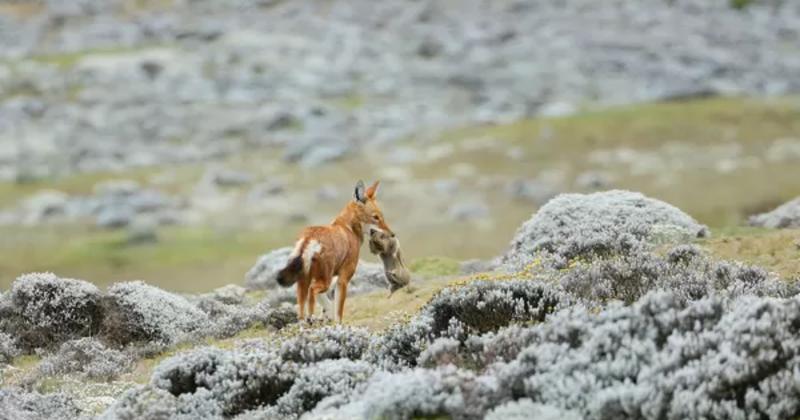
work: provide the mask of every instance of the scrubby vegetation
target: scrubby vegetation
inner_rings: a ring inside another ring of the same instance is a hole
[[[4,364],[9,362],[15,357],[19,354],[19,350],[16,346],[15,339],[7,333],[0,332],[0,364]]]
[[[130,355],[118,350],[108,348],[96,339],[90,338],[83,338],[66,342],[61,345],[58,351],[44,359],[39,365],[38,370],[42,375],[53,376],[76,372],[90,379],[108,381],[113,379],[132,368],[134,361]]]
[[[78,418],[81,414],[80,410],[75,406],[68,396],[60,393],[42,394],[35,392],[27,392],[24,390],[16,388],[4,388],[0,390],[0,412],[4,418],[11,419],[73,419]]]
[[[534,217],[520,227],[502,261],[510,268],[519,270],[529,263],[533,256],[540,251],[547,251],[563,259],[564,264],[575,257],[601,257],[616,254],[638,252],[653,243],[685,241],[708,236],[708,229],[680,210],[666,203],[646,197],[641,194],[624,191],[611,191],[589,194],[564,194],[550,201],[538,211]]]
[[[16,314],[1,325],[0,354],[9,362],[22,352],[37,351],[45,357],[20,384],[38,383],[64,375],[83,380],[115,381],[144,376],[117,393],[100,417],[107,419],[166,418],[325,418],[404,419],[420,417],[487,418],[525,418],[533,413],[542,418],[741,418],[757,413],[766,418],[790,418],[800,415],[800,397],[794,385],[800,366],[800,285],[761,268],[715,257],[716,249],[700,239],[707,229],[674,207],[639,195],[618,191],[596,195],[557,197],[521,227],[508,253],[487,266],[497,269],[454,278],[452,273],[416,279],[416,288],[385,299],[383,309],[419,301],[418,310],[397,315],[386,323],[363,327],[298,323],[292,306],[272,304],[284,291],[249,292],[234,285],[196,296],[179,296],[140,282],[117,284],[104,292],[75,280],[65,280],[52,275],[24,276],[0,300],[4,313]],[[42,308],[65,308],[66,314],[82,314],[82,299],[96,304],[88,319],[96,325],[94,338],[80,330],[68,336],[48,335],[46,340],[17,349],[15,330],[20,325],[72,325],[51,311],[47,322],[22,316],[29,300],[12,297],[42,287]],[[25,407],[77,415],[86,413],[63,396],[50,402],[37,394],[14,391],[0,400],[14,411]],[[376,299],[375,295],[354,296],[352,304]],[[154,360],[143,372],[142,357]],[[171,352],[179,342],[184,351]]]
[[[749,221],[750,225],[771,228],[800,228],[800,197],[783,204],[771,211],[766,213],[755,215],[750,217]]]
[[[706,257],[698,247],[689,245],[674,247],[664,257],[648,251],[621,255],[606,259],[600,259],[585,263],[579,263],[560,279],[560,284],[565,292],[589,305],[596,305],[616,300],[632,303],[650,291],[662,289],[673,291],[676,296],[684,300],[693,300],[714,295],[735,296],[751,294],[761,296],[791,296],[798,293],[800,285],[788,282],[760,268],[733,262],[715,261]]]
[[[207,316],[197,307],[184,298],[140,282],[129,282],[112,285],[108,292],[108,307],[104,329],[104,333],[112,340],[121,344],[126,344],[138,341],[172,343],[184,340],[185,336],[201,328],[207,321]]]
[[[70,339],[88,336],[96,334],[100,328],[101,314],[101,294],[99,289],[90,283],[84,281],[71,279],[61,279],[50,273],[22,275],[14,284],[8,295],[3,297],[6,302],[1,305],[0,327],[15,337],[19,346],[28,350],[40,347],[50,347]]]

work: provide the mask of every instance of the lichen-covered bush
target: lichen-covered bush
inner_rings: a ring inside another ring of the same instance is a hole
[[[108,290],[108,296],[105,302],[106,314],[102,329],[103,335],[110,341],[121,344],[144,341],[167,343],[175,343],[201,329],[208,321],[205,313],[185,298],[138,281],[113,284]]]
[[[475,281],[464,286],[445,288],[436,295],[423,307],[422,312],[432,318],[431,331],[436,337],[453,326],[455,321],[469,334],[493,331],[515,322],[542,321],[548,313],[552,311],[559,302],[559,296],[550,286],[541,282],[522,280],[510,281]]]
[[[529,346],[533,342],[534,336],[532,329],[518,325],[512,325],[495,332],[491,332],[481,335],[471,335],[462,342],[450,337],[442,337],[435,340],[421,353],[417,362],[418,366],[430,368],[451,364],[476,370],[482,370],[494,363],[503,362],[509,362],[515,359],[521,351]]]
[[[15,338],[19,347],[27,351],[41,347],[52,347],[68,340],[93,335],[98,331],[102,317],[102,309],[100,304],[101,292],[93,285],[85,281],[60,278],[51,273],[35,273],[24,275],[16,279],[0,311],[0,327]]]
[[[39,366],[39,372],[44,375],[57,375],[76,372],[88,378],[96,380],[111,380],[132,368],[134,362],[130,355],[120,351],[108,348],[95,338],[83,338],[63,343],[57,352],[44,359]]]
[[[310,363],[328,359],[360,359],[369,344],[369,332],[363,328],[356,328],[337,325],[310,330],[301,330],[295,336],[283,341],[280,348],[281,357],[285,360],[303,363]]]
[[[134,388],[126,392],[98,418],[102,420],[138,420],[142,419],[153,420],[209,420],[222,419],[222,409],[208,390],[198,389],[195,393],[176,396],[165,390],[149,385]]]
[[[463,366],[464,362],[459,351],[462,345],[460,341],[456,339],[448,337],[440,337],[432,342],[420,355],[417,361],[417,365],[426,368],[432,368],[449,364]]]
[[[416,365],[416,361],[431,339],[432,331],[432,318],[424,313],[412,318],[409,322],[392,325],[382,334],[372,339],[365,355],[364,359],[384,369],[395,370]]]
[[[581,417],[601,419],[632,418],[662,419],[703,418],[792,418],[800,416],[800,389],[796,385],[800,366],[800,300],[748,296],[732,300],[713,297],[687,303],[673,293],[658,292],[649,294],[631,306],[614,305],[598,315],[577,307],[552,315],[547,322],[531,328],[535,334],[534,341],[513,362],[493,367],[508,398],[530,398],[533,402],[580,413]]]
[[[257,349],[227,351],[211,347],[205,347],[175,356],[164,361],[157,366],[152,376],[151,385],[164,390],[177,397],[194,394],[203,390],[208,391],[207,398],[214,400],[225,416],[232,416],[262,406],[273,404],[290,389],[297,375],[298,365],[284,360],[275,352]]]
[[[246,297],[247,289],[238,285],[228,284],[228,285],[220,287],[207,294],[200,295],[200,299],[212,299],[225,304],[236,305],[244,303]]]
[[[748,221],[750,225],[755,226],[780,229],[785,228],[800,228],[800,197],[783,204],[770,212],[757,215],[751,216]]]
[[[283,304],[288,304],[295,305],[297,300],[296,295],[296,288],[282,288],[272,289],[268,291],[265,300],[270,306],[277,307]]]
[[[498,403],[497,398],[499,394],[498,384],[493,377],[478,375],[451,365],[437,370],[415,369],[394,373],[379,371],[356,392],[352,393],[350,400],[346,402],[342,399],[323,400],[307,417],[314,418],[357,419],[406,419],[418,417],[447,415],[451,418],[466,419],[481,419],[486,412]]]
[[[651,252],[638,252],[606,259],[600,259],[579,265],[562,275],[559,280],[562,290],[572,297],[595,305],[614,300],[621,300],[627,303],[632,303],[649,291],[657,289],[670,290],[682,299],[696,299],[715,294],[724,294],[730,296],[749,294],[765,296],[790,296],[798,293],[799,289],[797,284],[782,280],[762,269],[737,263],[715,261],[705,257],[697,247],[683,245],[670,250],[664,258]]]
[[[255,305],[237,304],[227,304],[215,299],[202,299],[198,302],[198,306],[208,317],[208,321],[199,332],[200,335],[221,338],[231,337],[243,330],[255,326],[272,327],[278,330],[297,320],[297,314],[293,309],[288,311],[282,308],[273,309],[266,301],[262,301]]]
[[[517,401],[510,401],[496,408],[487,414],[484,420],[527,420],[531,419],[544,420],[579,420],[583,418],[575,412],[555,407],[538,404],[533,402],[529,399],[522,399]]]
[[[556,308],[559,303],[559,296],[553,288],[543,282],[524,280],[512,280],[508,281],[474,281],[465,285],[443,289],[424,306],[418,315],[409,322],[392,326],[382,335],[372,340],[365,359],[385,369],[396,370],[405,367],[415,366],[422,353],[434,339],[442,336],[452,338],[463,343],[469,336],[497,330],[513,323],[536,322],[544,320],[545,316]],[[436,363],[430,358],[437,355],[425,355],[426,363]]]
[[[335,395],[337,400],[341,400],[351,397],[354,390],[361,384],[365,383],[372,375],[374,367],[366,362],[343,359],[337,360],[326,360],[312,364],[300,369],[290,390],[279,399],[271,410],[272,416],[264,416],[260,418],[296,418],[314,408],[324,398]]]
[[[20,351],[17,347],[14,338],[7,334],[0,332],[0,364],[9,363],[12,359],[20,354]]]
[[[632,192],[615,190],[588,194],[562,194],[541,207],[535,215],[520,227],[501,261],[506,268],[513,271],[521,270],[532,260],[537,252],[551,252],[566,260],[580,257],[605,256],[639,250],[654,242],[671,242],[706,236],[709,230],[682,211],[666,203]]]
[[[0,388],[0,419],[16,420],[53,419],[75,419],[80,417],[82,413],[73,403],[67,395],[60,393],[41,394],[37,392],[28,392],[18,388],[10,387]]]

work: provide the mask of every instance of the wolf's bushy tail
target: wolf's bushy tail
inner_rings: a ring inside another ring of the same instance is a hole
[[[276,280],[282,287],[288,287],[296,283],[300,275],[302,275],[304,269],[302,255],[291,257],[286,266],[278,272]]]

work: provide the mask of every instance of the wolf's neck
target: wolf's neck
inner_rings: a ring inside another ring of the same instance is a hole
[[[351,208],[352,204],[347,204],[332,222],[332,225],[343,227],[353,232],[358,239],[360,245],[363,241],[363,228],[361,222],[359,221],[354,209]]]

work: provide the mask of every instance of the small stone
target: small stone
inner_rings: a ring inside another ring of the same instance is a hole
[[[485,203],[478,201],[466,201],[464,202],[456,203],[449,208],[448,213],[451,219],[459,221],[464,221],[485,218],[489,217],[489,208]]]

